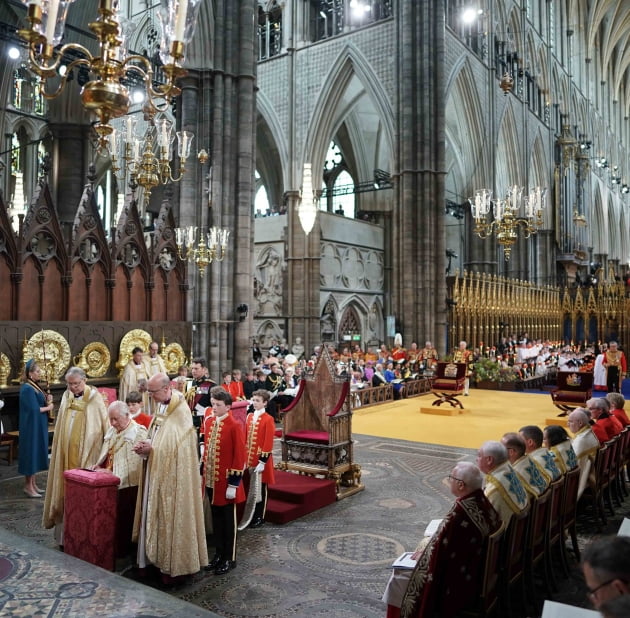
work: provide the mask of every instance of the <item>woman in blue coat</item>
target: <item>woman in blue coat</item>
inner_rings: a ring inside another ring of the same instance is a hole
[[[36,485],[35,474],[40,471],[48,469],[48,412],[53,409],[52,396],[46,395],[38,383],[41,376],[41,370],[33,358],[25,363],[25,372],[24,381],[21,387],[19,397],[19,455],[18,472],[25,476],[24,493],[31,498],[41,498],[41,492]]]

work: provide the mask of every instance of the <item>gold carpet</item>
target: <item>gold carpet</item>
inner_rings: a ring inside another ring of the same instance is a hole
[[[561,425],[563,421],[556,416],[561,412],[553,405],[550,394],[538,394],[472,389],[470,396],[459,398],[469,413],[453,416],[444,416],[420,413],[421,407],[430,407],[436,397],[430,394],[365,408],[355,409],[353,417],[353,433],[459,447],[476,448],[485,440],[499,440],[504,433],[517,430],[522,426],[532,424],[545,428],[548,419],[557,419]],[[450,408],[449,404],[442,404],[441,408]]]

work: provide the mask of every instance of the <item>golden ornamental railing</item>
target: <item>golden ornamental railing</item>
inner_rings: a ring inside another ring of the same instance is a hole
[[[624,282],[619,280],[611,269],[606,278],[599,272],[598,284],[588,288],[574,287],[537,286],[527,281],[483,273],[463,271],[448,279],[449,332],[449,348],[456,347],[458,342],[464,340],[472,348],[493,346],[508,334],[526,335],[531,339],[541,339],[556,342],[562,341],[589,344],[615,339],[628,351],[628,326],[625,318],[630,308],[630,301],[627,297]]]

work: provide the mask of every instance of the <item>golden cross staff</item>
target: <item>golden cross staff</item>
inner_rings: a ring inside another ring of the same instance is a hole
[[[49,369],[48,364],[46,358],[46,352],[44,331],[42,327],[41,332],[41,336],[43,359],[43,364],[45,367],[45,381],[46,385],[45,385],[47,397],[47,403],[52,403],[52,397],[50,389],[49,373]]]

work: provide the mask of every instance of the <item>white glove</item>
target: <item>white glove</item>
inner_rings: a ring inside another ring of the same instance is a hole
[[[0,410],[4,407],[5,403],[4,405],[4,400],[0,399]]]
[[[228,500],[232,500],[236,498],[237,487],[230,485],[228,485],[226,491],[226,499]]]
[[[261,473],[263,472],[265,467],[265,463],[263,462],[259,462],[255,468],[254,472],[257,473]]]

